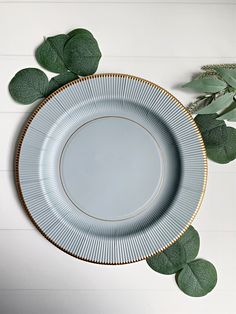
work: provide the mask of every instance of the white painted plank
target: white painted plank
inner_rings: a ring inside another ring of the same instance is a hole
[[[89,314],[93,313],[100,314],[119,314],[123,313],[148,314],[152,313],[173,314],[183,314],[187,313],[196,314],[202,313],[213,314],[234,314],[236,304],[234,292],[213,292],[202,298],[192,298],[185,295],[176,287],[176,291],[170,292],[154,291],[156,290],[132,291],[126,290],[125,288],[121,291],[29,291],[1,291],[0,294],[1,313],[6,314],[40,314],[44,313],[57,314]]]
[[[222,0],[206,0],[208,1],[200,0],[165,0],[167,1],[159,0],[146,0],[148,1],[142,0],[67,0],[69,1],[63,0],[40,0],[42,1],[36,0],[0,0],[0,3],[23,3],[27,2],[32,3],[36,2],[55,3],[94,3],[98,4],[111,3],[134,3],[132,4],[139,3],[143,3],[147,4],[152,3],[162,4],[165,3],[166,5],[177,4],[183,5],[183,4],[187,5],[196,4],[200,4],[204,5],[209,4],[225,4],[223,5],[231,4],[235,4],[235,0],[226,0],[225,2]]]
[[[209,172],[220,173],[235,173],[236,169],[236,160],[234,160],[226,164],[219,164],[212,161],[208,159],[208,166]],[[234,124],[234,127],[236,127],[236,124]]]
[[[199,232],[204,231],[236,231],[235,220],[236,222],[236,215],[234,197],[236,182],[236,177],[235,173],[229,173],[210,173],[209,175],[207,188],[203,203],[193,224],[194,224]],[[0,229],[24,229],[28,230],[35,229],[22,207],[19,201],[15,190],[15,186],[13,180],[13,172],[0,171],[0,184],[1,188],[0,207]]]
[[[125,73],[135,75],[152,81],[165,88],[172,93],[186,106],[190,101],[194,99],[195,94],[186,89],[181,88],[181,84],[188,82],[191,78],[193,74],[199,72],[202,65],[209,64],[229,63],[233,61],[229,58],[158,58],[132,57],[102,57],[98,69],[98,73],[110,72],[111,73]],[[27,67],[39,67],[33,56],[23,57],[16,56],[6,57],[0,56],[1,74],[0,96],[1,94],[0,112],[31,112],[34,106],[30,105],[20,105],[13,101],[10,96],[8,90],[8,84],[17,71]],[[53,74],[45,71],[50,78]]]
[[[90,3],[59,3],[55,4],[51,3],[0,3],[0,22],[5,26],[0,28],[0,35],[1,39],[0,54],[22,54],[31,55],[36,46],[41,42],[40,38],[68,31],[76,27],[85,27],[92,31],[99,43],[103,54],[107,56],[176,56],[197,57],[201,56],[212,57],[235,57],[236,43],[233,39],[236,24],[235,15],[236,9],[235,5],[218,4],[214,5],[207,4],[203,6],[198,4],[193,5],[142,3],[137,4],[131,3],[106,3],[102,4]]]
[[[13,170],[13,164],[15,148],[18,136],[23,124],[25,123],[27,116],[28,118],[28,113],[1,113],[0,116],[0,145],[1,149],[0,160],[0,170],[2,171],[9,170]]]
[[[208,230],[213,231],[223,231],[232,230],[236,231],[236,224],[235,226],[236,216],[234,196],[236,184],[236,174],[232,172],[225,172],[220,173],[214,172],[209,172],[208,179],[206,191],[203,201],[202,205],[197,215],[193,224],[200,231]]]
[[[1,274],[0,289],[70,289],[97,290],[108,289],[112,290],[133,289],[137,290],[154,289],[160,291],[174,291],[178,293],[174,280],[174,276],[165,276],[154,272],[147,266],[145,261],[128,265],[114,266],[98,265],[81,261],[74,258],[64,253],[55,247],[45,239],[36,231],[0,231],[0,247],[1,255],[0,264]],[[219,281],[214,292],[225,291],[230,291],[236,293],[236,289],[232,282],[236,275],[235,263],[236,251],[231,248],[235,246],[236,240],[236,232],[201,232],[201,248],[199,257],[205,258],[213,262],[217,268],[219,276]]]
[[[33,225],[30,220],[25,211],[22,207],[17,195],[15,186],[14,182],[14,178],[13,171],[0,171],[0,185],[1,189],[0,204],[0,229],[34,229]]]

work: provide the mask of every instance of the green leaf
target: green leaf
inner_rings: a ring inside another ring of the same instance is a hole
[[[190,103],[187,107],[188,110],[193,114],[198,112],[203,108],[209,105],[213,99],[213,96],[198,96],[194,102]]]
[[[79,77],[75,74],[71,72],[67,72],[60,74],[52,78],[49,82],[48,90],[47,92],[48,96],[50,94],[62,86],[71,81],[72,81]]]
[[[192,81],[182,86],[185,87],[190,88],[195,90],[196,91],[200,92],[213,93],[219,92],[227,87],[227,85],[224,81],[214,78],[210,78],[206,77],[206,78],[192,80]]]
[[[216,119],[218,115],[216,114],[207,114],[203,115],[197,115],[194,119],[199,128],[201,132],[202,133],[207,132],[215,128],[223,125],[226,126],[226,124],[222,121],[217,121]]]
[[[229,162],[235,159],[236,157],[236,129],[231,127],[227,127],[226,130],[226,134],[224,142],[221,145],[211,146],[206,147],[207,155],[210,159],[218,163],[224,164]]]
[[[199,114],[194,119],[196,123],[199,128],[203,138],[206,148],[210,146],[218,145],[222,145],[226,139],[227,138],[226,125],[224,121],[222,121],[216,120],[217,116],[217,114]]]
[[[63,56],[63,52],[64,46],[66,42],[69,37],[66,35],[62,34],[51,37],[48,37],[37,49],[35,54],[36,58],[36,59],[40,65],[49,71],[57,73],[62,73],[66,71],[67,71],[67,69],[64,62]]]
[[[207,156],[212,160],[218,163],[222,164],[230,162],[236,158],[236,129],[227,126],[223,120],[217,120],[218,114],[211,114],[203,115],[199,114],[194,119],[200,130],[206,147]]]
[[[219,68],[215,68],[216,73],[227,83],[234,88],[236,88],[236,69],[227,69]]]
[[[12,79],[9,84],[9,91],[13,99],[18,102],[24,104],[29,104],[40,98],[44,98],[46,94],[48,86],[48,79],[44,72],[38,69],[34,68],[27,68],[17,72],[15,76]]]
[[[191,225],[188,229],[181,237],[178,241],[184,248],[186,255],[186,262],[190,262],[191,261],[198,255],[200,244],[200,240],[199,235],[195,228],[192,226]]]
[[[174,274],[184,266],[186,262],[186,255],[185,250],[183,245],[178,241],[174,243],[174,244],[164,251],[147,259],[147,264],[155,271],[164,274]]]
[[[221,120],[236,121],[236,102],[233,102],[230,107],[227,111],[225,110],[223,114],[218,117],[217,120]]]
[[[180,269],[188,262],[194,259],[197,255],[199,251],[200,241],[199,236],[196,230],[191,226],[190,226],[186,232],[171,246],[167,249],[162,252],[147,259],[148,265],[154,270],[160,273],[165,274],[172,274]]]
[[[70,38],[78,34],[81,35],[89,37],[94,38],[92,33],[89,31],[85,29],[81,28],[78,28],[73,30],[67,34]]]
[[[221,110],[225,109],[225,107],[229,106],[232,102],[233,101],[234,93],[227,93],[221,96],[220,96],[214,100],[207,106],[201,109],[201,110],[197,112],[201,114],[206,114],[215,113]]]
[[[215,71],[221,76],[224,81],[228,83],[228,84],[234,88],[236,88],[236,69],[229,69],[219,68],[215,68]]]
[[[190,296],[196,297],[200,297],[205,295],[209,293],[216,286],[217,280],[217,273],[215,268],[213,264],[208,261],[201,259],[197,259],[185,265],[183,269],[177,275],[176,281],[180,289],[186,294]]]
[[[101,53],[97,42],[95,38],[90,37],[78,34],[70,38],[66,43],[64,49],[64,55],[65,63],[68,69],[77,74],[83,76],[90,75],[97,71],[98,64],[101,57]]]

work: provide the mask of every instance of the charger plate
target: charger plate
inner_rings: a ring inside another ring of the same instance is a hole
[[[76,80],[59,89],[43,101],[30,117],[22,131],[17,148],[15,168],[16,184],[21,201],[34,223],[44,236],[64,252],[84,260],[104,264],[118,264],[134,262],[150,256],[168,247],[181,236],[191,223],[196,214],[202,200],[206,184],[207,166],[205,148],[199,131],[191,116],[175,97],[162,88],[144,79],[122,74],[99,74]]]

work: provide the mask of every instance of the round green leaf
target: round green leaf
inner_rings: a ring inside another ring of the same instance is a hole
[[[225,141],[227,137],[227,133],[226,129],[227,129],[226,125],[224,121],[220,121],[215,118],[217,118],[217,114],[199,114],[194,119],[196,123],[199,128],[203,138],[206,148],[210,146],[218,146],[224,144]]]
[[[25,68],[27,69],[20,70],[12,79],[9,84],[9,91],[13,99],[18,102],[24,104],[29,104],[40,98],[44,98],[47,92],[48,84],[48,79],[44,72],[38,69],[34,68]]]
[[[223,125],[225,126],[225,123],[222,121],[220,121],[216,120],[217,116],[217,114],[205,114],[201,115],[197,115],[194,119],[199,128],[202,134],[203,133],[208,132],[208,131]]]
[[[198,113],[203,114],[208,114],[215,113],[226,108],[227,107],[232,103],[234,95],[234,93],[227,93],[221,96],[220,96],[214,100],[208,105],[200,110]]]
[[[44,42],[38,47],[35,54],[36,58],[36,59],[40,65],[49,71],[57,73],[61,73],[67,71],[63,58],[63,52],[64,46],[66,42],[69,37],[67,35],[62,34],[55,36],[46,38]]]
[[[185,265],[183,269],[177,274],[176,280],[179,287],[184,293],[190,296],[197,297],[203,296],[209,293],[215,286],[217,282],[217,273],[215,268],[213,264],[208,261],[201,259],[197,259]]]
[[[189,262],[195,259],[195,258],[198,254],[200,246],[200,238],[198,233],[194,227],[192,226],[191,225],[188,229],[181,237],[178,241],[184,248],[186,256],[186,262]]]
[[[210,159],[218,163],[224,164],[229,162],[235,159],[236,157],[236,129],[231,127],[227,127],[226,130],[226,134],[224,137],[224,142],[220,145],[208,146],[206,147],[207,155]]]
[[[184,266],[186,262],[186,255],[185,250],[183,245],[177,241],[171,246],[167,249],[160,253],[151,257],[146,260],[148,265],[155,271],[164,274],[174,274]]]
[[[67,34],[70,38],[78,34],[81,35],[89,37],[94,38],[92,33],[89,31],[85,29],[81,28],[78,28],[73,30]]]
[[[205,78],[197,79],[193,80],[190,82],[182,86],[185,87],[190,88],[194,90],[199,92],[214,93],[218,92],[226,88],[227,86],[227,84],[223,81],[219,79],[206,77]]]
[[[101,57],[101,53],[97,42],[94,38],[78,34],[70,38],[66,43],[64,49],[64,57],[65,63],[68,69],[77,74],[82,76],[86,76],[95,73],[97,69],[99,61]]]
[[[66,72],[61,74],[60,74],[52,78],[49,82],[47,94],[49,95],[50,94],[62,86],[71,81],[72,81],[79,77],[75,74],[71,72]]]
[[[190,226],[186,232],[170,247],[162,252],[147,259],[148,265],[154,270],[160,273],[165,274],[172,274],[180,269],[188,262],[193,260],[197,255],[199,251],[200,243],[200,239],[197,231],[191,226]]]
[[[201,132],[206,148],[208,158],[218,163],[222,164],[230,162],[236,158],[236,129],[231,127],[227,127],[223,120],[217,120],[217,114],[210,114],[202,115],[200,114],[195,117],[195,121],[197,124]]]

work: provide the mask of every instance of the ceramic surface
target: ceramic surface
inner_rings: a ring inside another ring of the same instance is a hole
[[[189,113],[174,97],[157,85],[135,77],[119,74],[104,74],[91,76],[68,84],[46,99],[33,114],[24,129],[17,152],[16,171],[17,183],[22,200],[31,217],[42,233],[52,242],[66,252],[76,257],[96,263],[113,264],[127,263],[140,260],[166,248],[184,232],[193,219],[201,203],[206,182],[206,156],[201,136]]]

